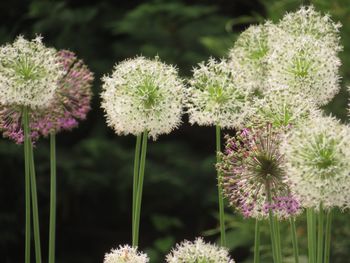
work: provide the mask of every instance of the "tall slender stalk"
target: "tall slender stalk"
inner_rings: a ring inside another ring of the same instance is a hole
[[[30,200],[31,196],[30,191],[30,148],[29,150],[30,144],[30,137],[29,120],[28,111],[27,107],[24,107],[23,112],[23,117],[22,115],[23,120],[24,140],[24,148],[25,170],[25,263],[30,263],[30,256],[31,224],[31,213]]]
[[[50,214],[49,237],[49,251],[48,262],[50,263],[54,263],[55,261],[55,243],[56,221],[56,136],[54,132],[53,131],[50,135]]]
[[[282,252],[281,245],[280,228],[280,223],[275,215],[274,218],[275,232],[276,248],[276,254],[278,257],[278,262],[282,262]]]
[[[295,219],[294,217],[289,219],[290,223],[292,238],[293,251],[295,262],[295,263],[299,263],[299,251],[298,246],[297,235],[295,223]]]
[[[144,176],[145,166],[147,147],[148,133],[146,130],[143,134],[141,150],[141,154],[139,171],[136,197],[135,208],[135,214],[134,229],[135,229],[133,237],[132,244],[134,247],[138,247],[139,235],[140,216],[142,199],[143,186]]]
[[[37,193],[36,180],[35,167],[33,149],[33,148],[31,141],[29,145],[30,153],[30,165],[31,189],[32,201],[33,219],[34,241],[35,249],[35,253],[36,263],[40,263],[42,262],[41,257],[41,249],[40,238],[39,217],[38,208]]]
[[[330,257],[331,236],[331,232],[332,216],[333,212],[330,209],[327,213],[326,220],[325,237],[325,241],[324,258],[324,263],[329,263]]]
[[[318,231],[317,250],[317,263],[323,263],[323,257],[324,239],[324,215],[323,206],[321,202],[319,209],[318,218]]]
[[[132,202],[133,200],[132,207],[132,237],[134,237],[135,231],[135,213],[136,201],[138,185],[139,167],[140,155],[141,151],[141,147],[142,135],[138,135],[136,139],[135,153],[134,160],[133,180],[133,197]]]
[[[308,208],[307,211],[307,229],[308,241],[308,245],[309,263],[316,263],[316,223],[314,211],[312,208]]]
[[[257,218],[256,220],[255,227],[255,234],[254,251],[254,263],[260,263],[260,222]]]
[[[275,263],[281,263],[280,260],[279,253],[278,249],[279,250],[277,243],[277,238],[276,231],[275,227],[276,227],[274,216],[271,208],[269,208],[269,223],[271,240],[272,248],[273,259]],[[271,205],[272,201],[271,194],[269,186],[267,184],[266,188],[268,200],[268,201]]]
[[[217,182],[218,188],[218,192],[219,210],[220,230],[220,240],[221,246],[226,246],[226,242],[225,225],[225,219],[224,204],[223,195],[220,182],[220,175],[218,172],[217,176],[218,184]],[[220,160],[220,157],[219,153],[221,152],[221,130],[219,125],[216,125],[216,146],[217,158],[217,162],[221,161]]]

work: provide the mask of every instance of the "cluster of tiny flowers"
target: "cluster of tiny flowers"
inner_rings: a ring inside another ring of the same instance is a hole
[[[104,261],[104,263],[145,263],[149,262],[149,258],[148,257],[145,253],[139,252],[138,252],[136,248],[131,247],[127,245],[123,245],[125,246],[120,246],[116,249],[112,249],[110,253],[105,254]]]
[[[340,61],[335,50],[325,45],[322,40],[319,40],[309,35],[294,36],[290,35],[274,41],[275,46],[274,50],[268,58],[269,70],[267,79],[268,85],[272,90],[281,90],[288,91],[291,95],[302,94],[314,100],[317,105],[324,105],[329,102],[340,89],[339,82],[339,73]]]
[[[138,57],[120,63],[115,66],[112,75],[103,77],[102,107],[105,111],[108,125],[112,127],[117,134],[130,134],[137,135],[148,130],[149,135],[155,139],[158,135],[169,133],[181,123],[182,107],[184,96],[184,88],[182,80],[178,76],[177,69],[172,66],[161,63],[157,56],[154,60],[150,60],[143,57]]]
[[[287,175],[285,182],[289,184],[292,192],[298,199],[303,207],[307,207],[318,208],[321,202],[324,208],[338,207],[343,208],[349,207],[350,198],[347,194],[350,190],[350,182],[349,178],[350,168],[350,130],[348,126],[340,124],[334,117],[320,117],[310,120],[307,125],[301,126],[295,129],[287,135],[285,140],[281,147],[281,151],[285,154]]]
[[[264,97],[255,99],[252,105],[253,113],[247,120],[247,127],[261,126],[267,123],[271,123],[273,127],[282,130],[280,131],[285,131],[289,130],[291,126],[296,126],[301,124],[308,120],[308,119],[320,114],[312,100],[300,94],[295,94],[295,96],[290,96],[289,92],[279,91],[266,92]]]
[[[90,103],[92,95],[91,86],[94,78],[92,73],[83,62],[77,58],[73,52],[62,50],[57,53],[59,62],[66,73],[62,78],[58,80],[58,87],[55,92],[53,100],[49,107],[29,112],[31,136],[33,141],[37,140],[40,135],[46,136],[52,132],[56,133],[62,130],[69,130],[77,126],[79,120],[85,119],[87,114],[90,109]],[[3,136],[11,139],[19,144],[23,142],[24,136],[22,126],[21,108],[14,106],[7,106],[5,105],[0,107],[0,127],[3,132]]]
[[[269,209],[272,209],[274,213],[280,220],[300,213],[298,202],[290,192],[288,185],[284,183],[285,175],[284,164],[284,157],[279,151],[280,141],[281,139],[279,134],[273,130],[270,123],[266,126],[258,129],[244,129],[240,133],[233,137],[226,137],[227,141],[225,151],[221,156],[221,161],[218,163],[217,168],[221,175],[220,179],[224,195],[228,200],[231,206],[236,208],[246,217],[250,217],[262,219],[268,217]]]
[[[225,60],[218,61],[211,59],[206,63],[201,63],[198,67],[193,70],[193,77],[189,82],[190,86],[187,90],[186,103],[188,110],[190,124],[196,123],[200,125],[219,125],[228,128],[241,126],[250,108],[248,105],[248,97],[250,92],[246,89],[242,89],[242,75],[236,69],[231,67]]]
[[[235,261],[231,259],[228,252],[225,248],[219,247],[215,245],[204,242],[202,238],[197,238],[194,242],[184,241],[176,246],[166,258],[166,263],[234,263]]]
[[[334,50],[338,51],[342,50],[340,43],[339,29],[341,28],[341,23],[336,23],[331,19],[329,15],[322,15],[318,12],[317,12],[313,6],[303,6],[296,12],[291,13],[287,13],[279,23],[279,27],[290,34],[297,36],[305,35],[309,35],[315,38]]]
[[[267,22],[262,25],[253,25],[241,33],[230,52],[229,53],[230,62],[233,67],[237,67],[241,69],[245,79],[244,84],[249,90],[261,92],[266,88],[267,61],[273,46],[272,44],[274,37],[280,35],[281,33],[278,27],[270,22]]]
[[[33,109],[44,108],[50,106],[54,98],[54,95],[58,87],[58,83],[65,73],[60,63],[55,49],[45,47],[40,36],[30,41],[29,41],[20,36],[11,44],[7,44],[0,47],[0,104],[3,105],[27,107]]]

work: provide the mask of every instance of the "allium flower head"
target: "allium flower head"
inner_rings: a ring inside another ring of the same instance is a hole
[[[173,249],[171,253],[167,255],[166,262],[169,263],[234,263],[234,260],[230,258],[228,251],[224,248],[211,244],[204,242],[202,238],[197,238],[194,242],[184,241],[181,243],[176,245],[176,248]]]
[[[58,81],[63,77],[64,71],[59,63],[57,53],[54,49],[45,47],[40,36],[30,41],[29,41],[20,36],[11,44],[7,44],[0,47],[0,104],[5,105],[27,106],[33,109],[49,107],[54,97],[55,92],[58,87]]]
[[[77,126],[79,120],[85,119],[87,114],[90,109],[90,103],[92,95],[91,86],[94,78],[92,73],[83,62],[77,58],[73,52],[62,50],[57,53],[59,63],[66,73],[57,81],[58,87],[54,95],[54,99],[48,108],[34,110],[29,112],[31,134],[32,140],[38,139],[40,135],[46,136],[51,132],[57,133],[62,130],[69,130]],[[22,124],[21,107],[15,106],[8,106],[4,105],[0,107],[0,127],[4,136],[14,140],[17,143],[22,143],[24,138]]]
[[[339,72],[340,61],[335,50],[324,45],[323,41],[315,38],[309,35],[303,35],[299,37],[291,36],[278,39],[274,42],[275,48],[268,60],[269,65],[268,80],[268,84],[272,90],[282,90],[290,92],[291,95],[302,95],[311,99],[318,105],[324,105],[330,101],[339,90]]]
[[[297,36],[305,35],[309,35],[316,39],[320,41],[325,45],[337,51],[341,51],[339,30],[341,28],[341,24],[333,21],[329,15],[323,15],[315,10],[314,6],[302,6],[298,11],[291,13],[287,13],[279,23],[278,26],[290,34]]]
[[[273,39],[283,33],[279,28],[270,22],[267,22],[262,25],[253,25],[240,34],[240,35],[229,53],[230,62],[233,67],[237,67],[242,70],[245,81],[244,85],[249,89],[253,91],[263,91],[265,86],[267,69],[267,59],[271,51]]]
[[[149,259],[147,255],[141,252],[138,252],[136,248],[131,247],[127,245],[123,245],[125,246],[120,246],[116,249],[112,249],[110,253],[105,254],[104,261],[104,263],[145,263],[149,262]]]
[[[271,123],[263,128],[255,129],[244,129],[234,137],[226,137],[227,141],[225,151],[221,156],[221,161],[216,165],[221,175],[220,179],[225,197],[227,198],[231,206],[237,209],[246,217],[250,217],[262,219],[267,217],[270,208],[278,218],[282,219],[300,212],[299,203],[291,194],[288,186],[284,181],[286,174],[284,168],[284,156],[279,152],[280,140],[280,135],[272,129]]]
[[[231,68],[225,60],[218,61],[211,59],[206,63],[201,63],[198,67],[193,69],[193,77],[189,80],[190,86],[187,91],[187,99],[186,103],[188,110],[190,123],[192,124],[196,123],[200,125],[219,125],[222,127],[236,127],[241,125],[250,108],[248,105],[248,100],[249,90],[242,87],[242,74],[234,68]]]
[[[322,202],[324,208],[338,207],[341,208],[349,207],[350,203],[349,195],[350,189],[350,182],[349,178],[350,168],[350,130],[348,126],[340,124],[334,117],[319,117],[311,120],[308,125],[299,127],[289,134],[281,147],[282,152],[285,154],[287,174],[286,183],[290,184],[291,190],[304,207],[312,207],[317,209]]]
[[[155,139],[158,135],[169,133],[181,123],[182,107],[184,95],[183,81],[179,79],[177,69],[172,66],[163,64],[157,56],[154,60],[147,59],[143,57],[136,57],[136,58],[124,61],[115,66],[112,75],[103,77],[102,107],[105,111],[108,125],[112,127],[117,134],[130,134],[137,135],[147,130],[149,135]]]
[[[266,92],[265,97],[256,99],[252,106],[254,109],[253,114],[248,119],[248,126],[260,126],[270,122],[273,128],[279,129],[282,131],[287,131],[293,126],[299,125],[308,119],[320,114],[316,106],[311,99],[306,98],[300,94],[296,94],[292,96],[289,92],[279,91]]]

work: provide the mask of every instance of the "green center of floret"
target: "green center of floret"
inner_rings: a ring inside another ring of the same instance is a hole
[[[213,85],[208,88],[208,91],[213,101],[220,105],[221,105],[225,104],[228,100],[229,99],[227,95],[224,91],[224,90],[221,86],[217,85]]]
[[[149,110],[155,107],[158,103],[161,97],[161,95],[159,92],[159,87],[150,79],[146,79],[143,84],[137,87],[137,93],[140,97],[143,105],[145,109]]]
[[[265,153],[259,153],[259,154],[253,157],[253,159],[256,163],[258,165],[253,166],[255,171],[254,171],[262,180],[264,182],[268,181],[271,178],[275,178],[277,179],[281,177],[282,172],[278,162],[274,156],[269,156],[269,154]]]
[[[292,59],[292,65],[289,71],[294,75],[298,77],[302,78],[306,77],[309,73],[311,65],[311,61],[304,56],[302,52],[298,54]]]
[[[10,66],[16,73],[16,75],[21,76],[21,79],[24,81],[39,79],[41,76],[45,74],[43,69],[31,61],[31,59],[26,56],[22,56],[24,57],[21,57]]]

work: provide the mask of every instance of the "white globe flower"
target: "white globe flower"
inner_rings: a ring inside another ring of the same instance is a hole
[[[58,87],[58,83],[65,73],[60,63],[55,49],[45,47],[41,37],[37,37],[33,40],[29,41],[20,36],[11,44],[7,44],[0,47],[0,104],[4,105],[19,106],[26,106],[32,109],[48,107],[52,101],[56,90]]]
[[[318,105],[324,105],[328,103],[340,89],[339,82],[339,66],[341,64],[336,51],[324,45],[322,41],[308,35],[303,35],[298,37],[294,36],[284,37],[273,42],[275,46],[274,50],[268,59],[269,66],[268,77],[267,81],[269,86],[272,90],[283,90],[293,95],[301,95],[310,98]]]
[[[308,125],[300,126],[290,132],[287,136],[285,141],[282,145],[281,150],[285,155],[287,174],[287,181],[290,185],[291,190],[295,195],[303,206],[307,208],[314,208],[318,209],[321,203],[325,209],[335,207],[344,208],[349,207],[350,180],[350,127],[343,125],[333,117],[318,117],[310,120]]]
[[[189,119],[191,124],[197,123],[199,125],[218,125],[227,128],[241,126],[250,108],[248,98],[250,92],[242,85],[243,79],[242,75],[236,68],[232,68],[225,60],[218,61],[211,59],[206,63],[201,63],[198,67],[193,69],[193,76],[189,82],[190,86],[187,91],[186,101],[186,105],[188,109]]]
[[[149,259],[147,255],[141,252],[138,252],[136,248],[131,247],[127,245],[123,245],[125,246],[120,246],[116,249],[112,249],[109,253],[105,254],[104,261],[104,263],[148,263]]]
[[[240,34],[232,49],[230,50],[229,55],[230,63],[241,70],[245,79],[244,84],[247,88],[253,91],[263,92],[263,91],[266,86],[267,60],[272,49],[273,40],[284,35],[284,32],[275,25],[270,22],[266,22],[265,24],[259,25],[253,25]]]
[[[252,106],[254,110],[252,115],[248,119],[247,123],[248,127],[266,125],[266,123],[271,123],[273,128],[276,128],[287,132],[290,128],[301,124],[310,118],[312,118],[321,114],[312,100],[300,94],[291,95],[288,91],[271,91],[266,92],[264,97],[260,98],[256,98]]]
[[[174,129],[178,127],[181,122],[181,117],[183,110],[184,87],[182,81],[178,76],[177,69],[172,66],[160,62],[158,56],[153,60],[147,59],[143,57],[136,57],[136,58],[123,61],[115,66],[112,75],[103,77],[102,107],[105,111],[108,125],[112,127],[117,134],[129,134],[138,135],[145,131],[152,137],[156,139],[158,135],[170,133]]]
[[[309,35],[318,40],[322,41],[323,45],[326,45],[331,48],[339,52],[342,48],[340,45],[340,37],[339,30],[341,27],[341,23],[335,23],[328,14],[324,15],[314,10],[316,9],[312,6],[302,6],[298,11],[291,13],[287,13],[278,24],[279,27],[284,30],[288,33],[294,35],[294,36]]]
[[[234,260],[230,258],[228,251],[224,248],[219,247],[208,243],[205,243],[202,238],[197,238],[194,242],[184,241],[181,243],[176,245],[176,248],[173,249],[171,253],[167,255],[166,260],[167,263],[197,263],[201,262],[206,263],[234,263]]]

